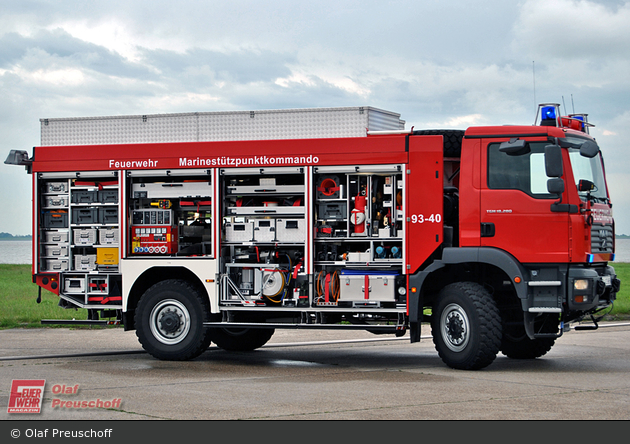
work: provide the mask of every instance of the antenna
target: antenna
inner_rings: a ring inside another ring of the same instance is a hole
[[[566,107],[564,99],[564,96],[562,96],[562,100],[565,112],[565,114],[567,114]]]
[[[573,100],[573,95],[571,94],[572,110],[573,114],[575,114],[575,110]]]
[[[538,105],[536,99],[536,93],[535,74],[535,61],[532,62],[533,68],[532,66],[533,72],[533,85],[534,101],[534,105],[537,109]]]

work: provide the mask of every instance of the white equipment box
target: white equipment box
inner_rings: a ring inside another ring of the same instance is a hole
[[[340,278],[340,292],[339,301],[360,301],[364,300],[375,301],[395,301],[395,274],[387,274],[385,271],[380,274],[357,271],[342,270]]]
[[[400,120],[400,114],[371,107],[339,107],[337,108],[316,108],[272,110],[160,114],[73,118],[58,118],[40,119],[42,146],[78,145],[175,142],[317,138],[340,137],[365,137],[367,131],[404,130],[405,121]]]

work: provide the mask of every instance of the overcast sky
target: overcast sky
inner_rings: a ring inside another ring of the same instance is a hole
[[[330,1],[150,0],[70,1],[0,0],[0,155],[3,162],[11,149],[31,150],[40,143],[40,118],[348,106],[372,106],[399,113],[409,128],[465,128],[473,125],[534,123],[537,102],[559,102],[567,112],[587,113],[596,127],[591,130],[604,152],[618,234],[630,234],[630,163],[624,128],[630,121],[630,2],[614,0],[530,0],[516,1],[496,0]],[[22,167],[0,165],[1,232],[22,235],[31,233],[31,180]]]

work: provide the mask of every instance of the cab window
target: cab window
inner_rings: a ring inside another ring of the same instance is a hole
[[[500,143],[491,143],[488,147],[488,188],[493,189],[511,189],[518,190],[537,198],[552,198],[547,189],[547,177],[545,172],[544,149],[546,142],[531,142],[527,153],[514,155],[499,151]]]

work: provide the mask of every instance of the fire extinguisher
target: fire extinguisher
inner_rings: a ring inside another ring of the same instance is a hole
[[[354,233],[364,233],[365,229],[365,222],[366,218],[365,211],[366,203],[367,201],[365,196],[359,195],[355,197],[355,206],[351,213],[351,223],[354,224]]]

